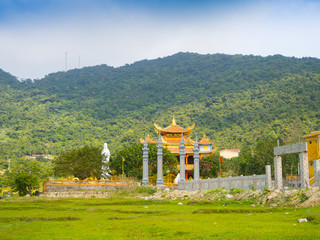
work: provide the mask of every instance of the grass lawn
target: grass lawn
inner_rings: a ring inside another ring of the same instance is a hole
[[[179,201],[157,201],[123,197],[99,199],[94,198],[88,199],[71,198],[19,197],[0,199],[0,239],[307,239],[319,239],[320,233],[320,207],[308,208],[284,208],[252,207],[244,203],[232,202],[198,202],[182,201],[183,205],[178,205]],[[308,223],[297,223],[298,218],[308,218]]]

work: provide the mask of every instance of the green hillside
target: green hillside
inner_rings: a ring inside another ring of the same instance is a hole
[[[121,67],[115,68],[103,65],[49,74],[44,78],[33,83],[29,81],[20,83],[12,76],[0,70],[0,158],[5,159],[11,157],[37,153],[45,153],[58,154],[63,151],[87,144],[101,147],[104,142],[108,142],[112,153],[122,146],[137,142],[146,133],[155,138],[153,123],[157,123],[161,126],[170,125],[173,113],[178,124],[185,127],[197,123],[192,138],[196,132],[200,135],[205,134],[220,148],[237,148],[245,144],[254,144],[256,140],[267,135],[280,136],[287,142],[298,142],[303,134],[320,129],[320,60],[313,58],[289,58],[278,55],[267,57],[217,54],[211,55],[203,55],[191,53],[179,53],[172,56],[151,60],[145,60]]]

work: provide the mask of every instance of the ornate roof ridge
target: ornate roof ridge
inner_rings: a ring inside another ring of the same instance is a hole
[[[199,144],[205,145],[214,144],[208,140],[205,136],[204,134],[203,137],[199,142]]]
[[[146,138],[148,144],[149,143],[156,143],[156,141],[153,141],[148,134]],[[140,143],[144,143],[145,141],[146,140],[141,138],[140,141]]]
[[[192,132],[192,131],[195,126],[195,122],[193,125],[186,128],[184,128],[176,124],[176,122],[174,117],[173,115],[173,119],[171,125],[167,126],[166,128],[162,128],[158,125],[155,123],[154,122],[155,130],[155,131],[159,133],[160,132],[168,132],[179,133],[183,132],[184,134],[188,134]]]

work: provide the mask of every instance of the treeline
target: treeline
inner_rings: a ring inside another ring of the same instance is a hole
[[[320,121],[320,60],[312,58],[289,58],[278,55],[266,57],[216,54],[212,55],[202,55],[190,53],[179,53],[169,57],[153,60],[145,60],[117,68],[110,67],[103,65],[49,74],[41,80],[20,82],[6,72],[0,71],[0,154],[1,164],[4,168],[8,158],[20,157],[38,153],[45,153],[54,155],[86,145],[100,147],[107,141],[112,153],[136,143],[147,133],[155,138],[153,123],[165,126],[169,125],[174,113],[178,124],[186,127],[196,122],[194,133],[205,134],[220,148],[239,148],[246,145],[255,147],[256,142],[267,136],[275,138],[280,137],[287,143],[303,142],[302,135],[319,129]]]

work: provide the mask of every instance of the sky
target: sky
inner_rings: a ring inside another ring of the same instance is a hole
[[[142,60],[168,56],[180,52],[193,52],[203,54],[212,54],[216,53],[254,55],[265,56],[279,54],[290,57],[313,57],[320,58],[320,0],[182,0],[4,0],[0,0],[0,69],[10,73],[20,79],[39,79],[50,73],[103,64],[116,67]]]

